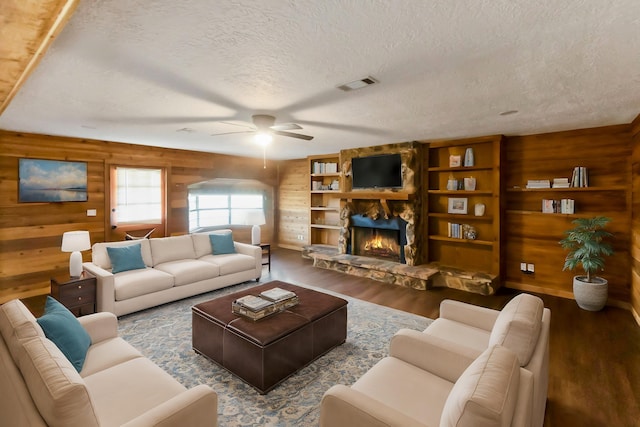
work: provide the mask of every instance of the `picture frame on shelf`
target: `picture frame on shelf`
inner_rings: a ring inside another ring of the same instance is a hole
[[[460,167],[461,165],[461,155],[450,155],[449,158],[449,167]]]
[[[467,214],[468,210],[468,198],[448,198],[448,214]]]

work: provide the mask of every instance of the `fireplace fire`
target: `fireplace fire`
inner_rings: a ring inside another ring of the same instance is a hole
[[[392,260],[398,262],[400,258],[399,253],[399,246],[397,243],[397,236],[394,238],[385,237],[377,230],[373,230],[375,235],[375,236],[365,240],[360,248],[355,249],[360,255],[376,257]]]

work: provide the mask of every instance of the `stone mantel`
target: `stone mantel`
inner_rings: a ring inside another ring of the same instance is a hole
[[[352,191],[350,192],[342,192],[336,193],[336,196],[342,199],[353,200],[402,200],[406,201],[411,200],[415,197],[415,193],[401,192],[367,191]]]

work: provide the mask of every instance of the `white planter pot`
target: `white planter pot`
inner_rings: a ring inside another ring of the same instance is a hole
[[[592,277],[592,283],[586,282],[586,276],[574,276],[573,281],[573,291],[576,301],[580,308],[590,311],[599,311],[604,307],[607,301],[608,293],[608,280],[598,277]]]

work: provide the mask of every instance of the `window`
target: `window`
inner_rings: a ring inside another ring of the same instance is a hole
[[[260,193],[241,193],[189,193],[189,230],[192,231],[199,228],[235,224],[244,224],[247,212],[254,211],[263,211],[263,195]]]
[[[163,169],[116,167],[112,169],[112,207],[112,225],[131,224],[161,224],[164,219],[164,206]]]

